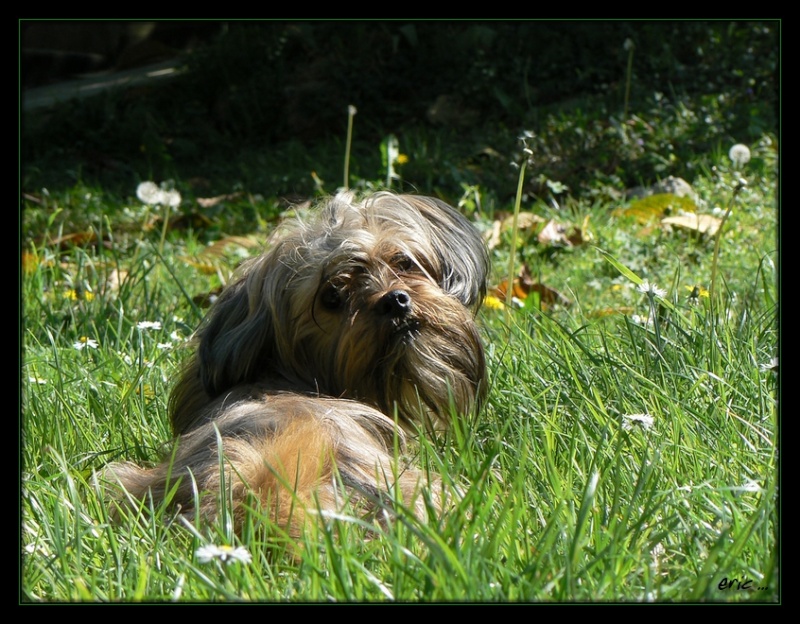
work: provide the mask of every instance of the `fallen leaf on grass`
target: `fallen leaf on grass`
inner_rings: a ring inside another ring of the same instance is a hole
[[[531,229],[538,226],[546,220],[542,217],[529,212],[522,211],[517,216],[517,227],[522,230]],[[513,214],[505,218],[502,222],[502,230],[510,230],[513,226]]]
[[[518,276],[513,279],[511,296],[516,300],[523,304],[532,293],[538,293],[540,305],[544,308],[557,304],[566,307],[573,303],[568,298],[558,291],[550,287],[543,284],[534,282],[528,266],[524,264]],[[502,301],[506,301],[506,295],[508,287],[508,280],[504,279],[495,287],[491,290],[490,295]]]
[[[664,217],[681,212],[688,213],[695,213],[697,209],[696,203],[687,197],[681,197],[671,193],[659,193],[632,202],[628,207],[615,209],[613,215],[632,218],[642,224],[647,224]]]
[[[118,293],[122,285],[128,279],[128,272],[124,270],[114,268],[109,273],[101,287],[101,292],[106,293]]]
[[[710,215],[685,214],[687,215],[681,215],[666,217],[661,220],[661,224],[665,226],[673,226],[681,229],[695,232],[712,238],[717,232],[721,223],[721,219]]]
[[[587,215],[583,222],[583,226],[579,228],[572,225],[562,224],[551,219],[538,235],[538,243],[545,245],[562,245],[568,247],[579,246],[591,238],[583,233],[587,231],[589,216]]]
[[[571,246],[571,243],[566,235],[568,227],[551,220],[545,226],[538,234],[538,242],[545,245],[561,244],[567,246]]]
[[[204,208],[208,208],[213,207],[222,202],[235,200],[241,197],[244,194],[241,192],[233,192],[235,193],[221,195],[207,198],[197,198],[196,200],[199,205]]]
[[[97,245],[98,241],[97,234],[93,231],[84,231],[65,234],[54,239],[47,239],[46,244],[58,247],[62,249],[73,247],[83,247],[89,245]],[[111,246],[110,242],[106,240],[102,240],[98,242],[107,248]],[[41,243],[41,240],[37,240],[37,244]]]
[[[260,244],[257,240],[243,236],[229,236],[215,242],[204,249],[193,257],[183,256],[181,260],[207,274],[211,274],[216,273],[223,263],[226,257],[225,255],[230,246],[237,246],[246,249],[251,248]]]
[[[511,231],[513,227],[513,215],[509,215],[502,220],[495,220],[485,238],[489,249],[494,249],[501,243],[501,234],[506,231]],[[541,217],[530,212],[520,212],[517,216],[517,227],[519,231],[531,230],[540,226],[545,220]]]
[[[623,307],[605,308],[593,311],[588,315],[593,318],[599,318],[616,314],[619,314],[627,316],[631,315],[635,308],[627,306],[621,306]]]

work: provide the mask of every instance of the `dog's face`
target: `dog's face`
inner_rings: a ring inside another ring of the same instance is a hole
[[[474,317],[485,293],[488,259],[482,239],[459,212],[436,199],[379,192],[356,204],[351,193],[339,193],[308,221],[296,220],[288,223],[274,235],[268,251],[244,266],[241,276],[222,293],[199,332],[198,368],[203,390],[211,399],[243,384],[261,384],[273,390],[303,391],[363,401],[392,416],[396,410],[402,424],[447,422],[453,408],[463,413],[479,406],[485,390],[485,366],[483,350]],[[179,422],[173,422],[177,431],[188,428]]]

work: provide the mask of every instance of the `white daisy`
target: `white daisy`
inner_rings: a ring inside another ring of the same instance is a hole
[[[656,284],[650,284],[648,280],[644,280],[637,288],[640,292],[662,298],[667,294],[667,291],[656,286]]]
[[[73,347],[79,351],[87,348],[98,349],[98,344],[96,340],[89,338],[83,335],[78,341],[73,344]]]
[[[623,415],[623,422],[622,426],[623,430],[629,431],[635,426],[640,426],[641,428],[646,430],[652,428],[654,424],[654,418],[648,414],[631,414],[627,415]]]
[[[235,562],[240,563],[251,563],[252,557],[245,547],[240,546],[235,548],[228,545],[216,546],[218,545],[208,544],[197,549],[195,553],[197,560],[201,563],[207,563],[216,559],[229,565]]]

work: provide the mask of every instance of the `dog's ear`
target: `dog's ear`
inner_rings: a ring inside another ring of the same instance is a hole
[[[226,288],[209,313],[199,331],[199,344],[197,354],[200,379],[207,394],[214,398],[235,385],[255,381],[258,375],[269,366],[269,361],[275,357],[275,326],[272,296],[267,287],[271,282],[266,275],[270,269],[270,258],[266,254],[252,262],[239,280]]]
[[[480,307],[486,294],[490,262],[486,246],[478,230],[456,209],[438,198],[408,195],[403,198],[414,206],[432,226],[430,234],[434,240],[434,247],[442,267],[442,288],[460,301],[465,307],[476,309]]]

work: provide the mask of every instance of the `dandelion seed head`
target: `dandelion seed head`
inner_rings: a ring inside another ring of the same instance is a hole
[[[169,182],[164,183],[160,186],[151,181],[141,182],[137,187],[136,193],[139,200],[148,205],[152,206],[161,205],[172,208],[179,206],[182,198],[179,192],[171,187],[173,183]]]
[[[734,144],[729,151],[729,157],[736,167],[740,167],[747,163],[751,157],[750,149],[745,144]]]
[[[161,193],[161,189],[152,181],[141,182],[137,187],[136,194],[138,199],[144,203],[150,205],[156,205],[160,203]]]
[[[166,191],[162,191],[161,204],[173,208],[177,208],[180,204],[182,199],[180,193],[176,190],[172,190]]]

